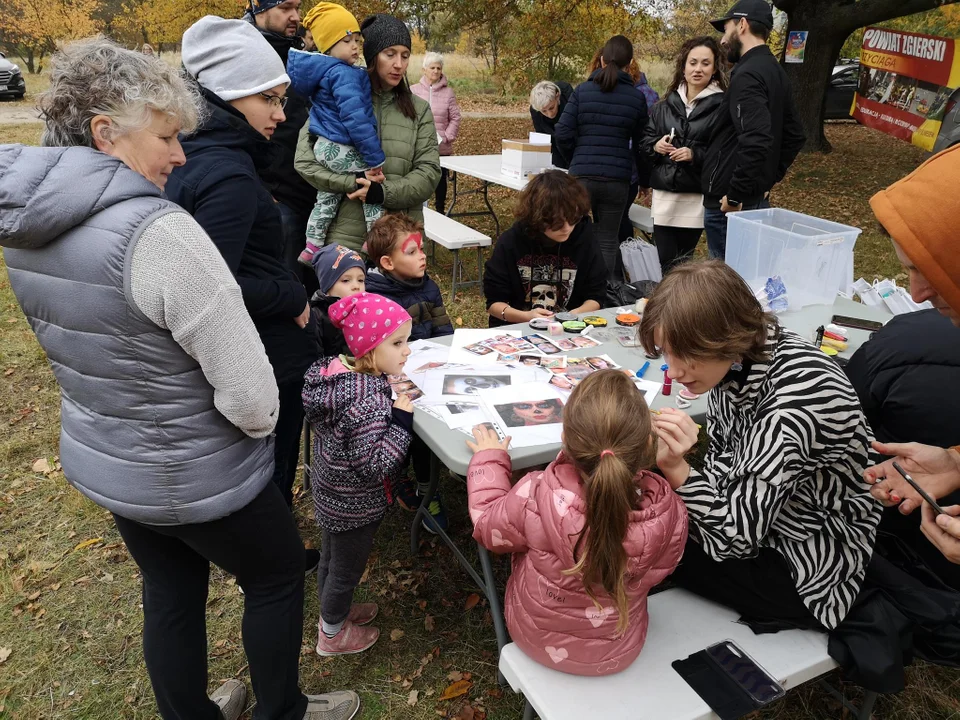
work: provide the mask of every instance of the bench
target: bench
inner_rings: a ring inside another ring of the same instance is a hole
[[[652,241],[652,237],[654,230],[652,215],[650,209],[641,205],[635,203],[630,205],[629,214],[629,218],[633,227],[641,232],[648,241]]]
[[[455,220],[429,208],[423,207],[425,236],[435,244],[431,247],[430,262],[434,261],[436,243],[451,251],[453,258],[452,280],[450,298],[451,303],[455,298],[458,288],[482,283],[483,267],[483,248],[491,245],[491,238]],[[478,275],[475,281],[457,281],[463,269],[459,257],[459,250],[477,248]]]
[[[541,665],[528,657],[512,642],[500,651],[499,669],[511,687],[526,697],[525,720],[532,720],[534,712],[543,720],[581,720],[585,718],[602,718],[606,720],[715,720],[717,716],[672,667],[671,662],[686,657],[716,642],[732,640],[789,690],[835,669],[838,665],[827,653],[827,635],[819,632],[794,629],[756,636],[748,626],[737,623],[739,613],[678,588],[674,588],[650,596],[648,606],[650,619],[647,637],[641,654],[631,666],[618,674],[601,677],[588,677],[565,674]],[[860,710],[838,697],[861,720],[869,718],[877,694],[867,692]],[[832,688],[826,687],[831,694],[840,695]]]

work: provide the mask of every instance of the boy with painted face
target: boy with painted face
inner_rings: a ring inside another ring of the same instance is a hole
[[[423,227],[410,217],[402,214],[389,214],[379,218],[367,235],[366,250],[369,262],[375,267],[367,274],[367,290],[389,298],[408,311],[412,319],[411,341],[453,334],[453,325],[445,309],[439,287],[426,273],[426,257],[423,251]],[[411,455],[417,482],[417,489],[408,481],[401,481],[396,488],[397,499],[406,509],[414,509],[420,505],[419,493],[425,493],[429,484],[430,450],[416,435],[411,444]],[[447,530],[447,518],[438,492],[430,501],[429,508],[435,522],[442,529]],[[432,532],[434,527],[424,521],[424,528]]]

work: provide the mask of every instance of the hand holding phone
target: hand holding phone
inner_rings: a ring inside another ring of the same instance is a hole
[[[933,509],[938,514],[945,514],[943,510],[938,504],[910,475],[906,473],[897,461],[893,461],[892,466],[904,479]]]

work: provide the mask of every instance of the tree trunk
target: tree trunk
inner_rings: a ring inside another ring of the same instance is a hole
[[[800,64],[784,64],[807,139],[805,150],[827,152],[831,149],[823,131],[825,96],[832,74],[832,68],[847,37],[858,28],[933,9],[943,5],[954,4],[960,0],[837,0],[772,0],[774,6],[788,14],[788,31],[807,30],[808,34],[804,62]]]
[[[808,0],[799,4],[798,9],[789,15],[788,31],[808,31],[804,62],[800,64],[784,64],[784,68],[791,83],[794,98],[806,137],[805,151],[829,152],[831,147],[824,133],[823,124],[826,93],[832,74],[832,70],[849,32],[830,23],[829,14],[823,11],[823,2]]]

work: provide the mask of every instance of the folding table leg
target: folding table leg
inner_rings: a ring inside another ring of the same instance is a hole
[[[421,527],[421,522],[424,517],[429,516],[428,506],[430,501],[436,493],[439,482],[439,460],[435,454],[431,452],[430,465],[430,477],[428,490],[421,499],[421,502],[415,514],[411,528],[410,547],[412,555],[417,555],[419,548],[419,539]]]
[[[453,249],[453,263],[451,291],[450,299],[451,303],[455,300],[456,296],[457,279],[458,275],[460,262],[459,259],[459,249]]]
[[[488,198],[488,190],[490,183],[484,180],[482,186],[482,194],[484,202],[489,211],[489,213],[493,218],[496,230],[496,237],[499,238],[500,232],[500,227],[498,218]]]
[[[878,698],[878,693],[871,691],[864,690],[864,696],[858,716],[857,720],[870,720],[873,708]]]
[[[452,200],[449,207],[446,209],[445,216],[451,217],[458,198],[458,173],[451,170],[450,174],[452,186]]]
[[[535,715],[534,710],[532,706],[529,701],[525,699],[525,704],[524,709],[523,720],[533,720]]]

